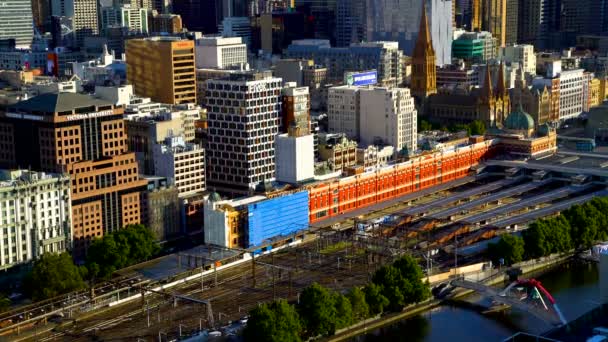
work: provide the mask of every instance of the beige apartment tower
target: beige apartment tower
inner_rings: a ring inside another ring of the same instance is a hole
[[[127,81],[134,86],[135,93],[141,96],[150,97],[153,101],[172,104],[196,103],[196,95],[195,54],[193,41],[172,37],[153,37],[149,38],[128,40],[126,46],[127,72]]]

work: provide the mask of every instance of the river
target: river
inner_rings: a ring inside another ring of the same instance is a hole
[[[352,339],[357,342],[386,341],[434,342],[439,341],[501,341],[519,331],[534,333],[541,333],[552,328],[539,319],[516,310],[510,310],[504,313],[495,314],[490,316],[483,315],[465,305],[443,305],[425,313],[379,329]],[[558,267],[537,277],[531,276],[541,281],[543,285],[554,297],[565,317],[570,321],[595,307],[595,303],[599,297],[599,283],[598,265],[589,263],[573,262]],[[488,301],[476,295],[471,295],[461,299],[468,302],[478,304]]]

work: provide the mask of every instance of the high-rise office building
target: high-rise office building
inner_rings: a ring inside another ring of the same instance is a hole
[[[171,104],[196,103],[196,82],[194,41],[172,37],[153,37],[141,39],[132,39],[127,41],[126,49],[127,67],[127,81],[134,86],[135,93],[142,96],[149,97],[154,101]]]
[[[205,34],[212,34],[218,32],[218,24],[222,21],[218,21],[218,0],[173,0],[172,7],[173,13],[178,14],[181,16],[184,26],[190,31],[199,31]]]
[[[207,182],[208,188],[223,192],[242,194],[252,193],[258,185],[275,178],[275,159],[274,150],[275,138],[279,131],[281,112],[281,96],[282,80],[271,76],[270,72],[242,72],[229,75],[223,78],[208,80],[206,99],[208,130],[207,156],[208,174]]]
[[[541,49],[550,48],[555,46],[559,47],[560,36],[561,6],[560,1],[548,0],[527,0],[519,2],[518,29],[518,43],[523,44],[532,44]]]
[[[340,133],[345,134],[348,138],[358,140],[360,135],[360,88],[355,86],[345,85],[346,86],[331,87],[328,91],[328,131],[331,133]]]
[[[154,174],[157,176],[166,177],[170,185],[175,185],[178,189],[180,198],[195,194],[205,191],[205,160],[204,149],[198,144],[185,141],[184,136],[169,136],[161,143],[156,143],[153,148]]]
[[[72,29],[74,33],[76,46],[82,47],[85,38],[94,35],[98,35],[98,8],[96,0],[51,0],[51,13],[53,16],[66,17],[72,18]]]
[[[297,87],[295,82],[291,82],[286,84],[285,88],[282,91],[282,133],[287,133],[290,127],[297,127],[301,135],[307,135],[310,131],[310,96],[308,87]]]
[[[327,77],[330,82],[343,82],[346,71],[356,71],[377,70],[378,74],[378,81],[381,85],[388,86],[397,86],[403,84],[403,53],[399,48],[397,42],[389,42],[385,41],[375,42],[365,42],[357,44],[353,44],[347,48],[332,48],[327,40],[302,40],[298,41],[293,41],[286,51],[285,56],[291,58],[314,60],[316,64],[325,66],[327,69]]]
[[[353,43],[357,43],[362,42],[365,38],[365,12],[366,0],[338,0],[336,7],[336,46],[341,47],[346,47]]]
[[[531,75],[536,75],[536,56],[534,52],[534,46],[527,44],[518,45],[508,46],[501,49],[500,57],[504,62],[511,63],[518,63],[522,69],[524,73],[527,73]]]
[[[4,113],[0,113],[0,141],[10,142],[0,145],[0,166],[9,168],[24,167],[47,172],[68,172],[71,178],[72,222],[75,254],[80,258],[92,239],[117,230],[129,224],[140,223],[140,193],[145,190],[146,181],[138,178],[138,167],[134,153],[127,152],[127,141],[123,117],[124,108],[86,95],[71,93],[52,94],[48,93],[20,102],[10,108]]]
[[[470,30],[473,31],[478,31],[482,30],[482,0],[469,0],[471,1],[470,6]]]
[[[15,43],[19,47],[29,48],[31,46],[33,37],[33,27],[32,4],[31,0],[0,0],[0,39],[15,39]]]
[[[436,85],[436,78],[435,53],[431,39],[427,17],[427,12],[423,6],[417,39],[412,56],[412,68],[411,89],[412,95],[416,97],[423,103],[428,96],[437,92]]]
[[[48,32],[50,28],[51,10],[50,5],[50,1],[46,0],[32,0],[32,13],[35,27],[37,28],[39,32],[43,33]]]
[[[296,10],[304,14],[309,18],[313,19],[314,23],[313,30],[313,37],[317,39],[329,39],[334,45],[336,41],[336,14],[337,0],[293,0],[292,2],[295,6]]]
[[[482,29],[491,32],[498,42],[499,46],[505,46],[506,40],[507,5],[507,0],[482,0]]]
[[[413,154],[417,148],[417,113],[414,103],[414,99],[410,94],[410,90],[406,88],[390,88],[371,87],[360,89],[360,141],[364,146],[371,145],[389,145],[394,147],[396,153],[403,152],[407,155]]]
[[[505,45],[510,45],[517,44],[518,35],[518,31],[519,25],[518,26],[519,8],[519,2],[522,0],[506,0],[506,18],[505,31],[506,29],[505,38]]]
[[[383,41],[398,41],[400,49],[407,55],[412,55],[419,31],[422,8],[425,4],[429,20],[429,26],[436,57],[436,64],[440,66],[451,63],[451,45],[453,37],[452,16],[452,0],[367,0],[366,35],[368,41],[376,40]]]
[[[114,27],[126,28],[131,33],[148,33],[149,31],[147,10],[142,8],[133,8],[128,5],[124,5],[120,7],[101,7],[101,23],[100,27],[102,32],[109,28],[116,28]]]
[[[251,46],[252,35],[251,28],[251,22],[250,18],[246,17],[225,17],[217,30],[221,33],[222,37],[240,37],[243,43],[247,45],[248,47]]]
[[[5,270],[17,265],[27,263],[35,260],[45,253],[60,253],[70,249],[72,238],[70,188],[70,178],[66,175],[20,170],[7,171],[3,169],[0,173],[0,224],[4,227],[0,231],[0,258],[0,270]]]

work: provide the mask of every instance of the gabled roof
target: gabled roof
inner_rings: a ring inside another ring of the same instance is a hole
[[[10,107],[13,109],[30,112],[38,112],[49,113],[70,111],[79,108],[94,106],[108,106],[113,104],[110,102],[101,100],[89,95],[62,92],[64,93],[53,93],[43,94],[24,101],[19,102]]]

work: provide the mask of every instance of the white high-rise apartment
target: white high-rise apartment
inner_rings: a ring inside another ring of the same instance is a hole
[[[275,179],[275,138],[278,133],[280,124],[282,79],[273,77],[270,72],[242,72],[228,75],[224,78],[207,80],[206,101],[208,129],[207,160],[208,170],[208,188],[240,194],[248,194],[260,184]]]
[[[205,160],[204,149],[199,145],[194,143],[186,142],[182,136],[167,137],[163,143],[159,144],[154,144],[153,151],[154,167],[156,176],[166,177],[170,183],[178,188],[180,197],[185,197],[205,190]]]
[[[0,39],[10,39],[14,37],[17,47],[28,48],[31,46],[33,37],[33,24],[32,5],[31,0],[0,0]]]
[[[536,56],[534,52],[534,46],[527,44],[523,44],[521,45],[517,45],[502,47],[501,50],[501,59],[508,63],[519,63],[522,67],[523,72],[532,75],[536,75]]]
[[[579,116],[583,110],[583,102],[587,100],[584,97],[584,84],[586,80],[584,77],[584,69],[576,69],[563,71],[559,75],[560,94],[559,95],[560,102],[559,119],[564,120]]]
[[[128,4],[127,5],[111,7],[101,7],[101,28],[102,30],[110,28],[119,27],[127,28],[132,33],[149,33],[148,23],[147,10],[143,8],[135,8]]]
[[[0,171],[0,270],[5,270],[19,264],[30,262],[38,258],[43,254],[49,252],[59,253],[65,251],[70,246],[72,237],[71,213],[70,180],[68,176],[35,172],[24,170]]]
[[[451,63],[451,50],[453,37],[452,16],[452,0],[366,0],[366,37],[368,41],[382,40],[389,41],[398,41],[400,49],[407,55],[412,55],[418,32],[422,15],[422,5],[426,5],[427,14],[429,21],[429,28],[436,57],[436,65],[441,66]]]
[[[233,37],[229,38],[221,37],[204,37],[196,40],[196,68],[203,68],[221,69],[232,68],[240,68],[247,69],[247,46],[242,41],[241,37]]]
[[[330,133],[345,133],[348,138],[355,140],[359,140],[360,129],[359,125],[360,117],[359,99],[360,93],[359,94],[360,87],[347,85],[345,86],[331,87],[328,91],[328,129]]]
[[[82,46],[85,38],[89,36],[98,34],[98,19],[97,0],[51,0],[51,14],[54,16],[63,16],[72,18],[72,23],[75,34],[77,46]]]
[[[392,145],[395,149],[395,154],[405,149],[410,155],[417,150],[417,113],[414,103],[414,98],[412,97],[408,88],[393,88],[369,87],[361,87],[360,92],[360,143],[365,146],[372,145]]]

